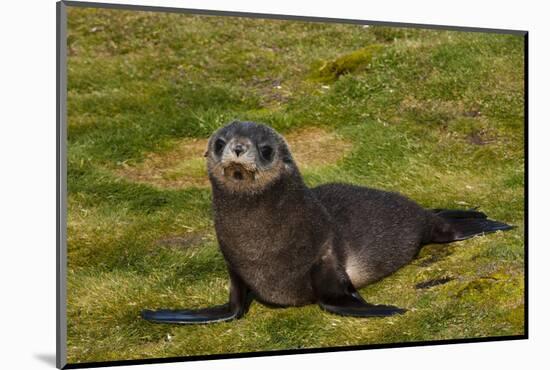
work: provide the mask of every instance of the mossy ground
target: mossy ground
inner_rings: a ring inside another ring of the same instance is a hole
[[[70,8],[68,31],[68,361],[81,362],[381,343],[524,334],[524,218],[523,39],[518,36],[267,20]],[[210,189],[194,181],[203,168],[187,156],[179,172],[177,160],[161,182],[145,181],[128,176],[128,167],[156,174],[167,162],[179,145],[206,139],[212,131],[233,119],[265,122],[299,142],[301,134],[321,131],[328,134],[306,137],[299,145],[310,146],[303,173],[308,185],[339,181],[398,191],[429,207],[461,208],[478,206],[493,218],[519,226],[514,230],[447,245],[427,245],[417,260],[386,279],[360,291],[370,302],[392,304],[410,309],[404,316],[375,319],[346,318],[327,314],[316,306],[275,310],[255,303],[243,320],[204,326],[153,325],[138,318],[141,308],[203,307],[226,301],[227,279],[224,262],[216,244],[210,208]],[[342,156],[315,162],[314,141],[333,134],[346,145]],[[321,81],[313,77],[320,66],[332,66],[331,73]],[[179,181],[178,186],[164,186],[162,182]],[[191,173],[189,181],[179,179]]]

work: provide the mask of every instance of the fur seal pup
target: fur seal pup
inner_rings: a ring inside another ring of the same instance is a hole
[[[220,248],[226,261],[230,280],[229,302],[219,306],[190,310],[144,310],[141,317],[152,322],[188,324],[225,321],[242,317],[247,310],[252,299],[274,306],[299,306],[317,303],[323,310],[340,315],[362,317],[385,316],[403,313],[407,310],[392,306],[367,303],[360,295],[357,289],[391,274],[411,261],[423,246],[430,243],[447,243],[465,239],[484,233],[510,229],[510,225],[488,219],[484,213],[472,210],[425,209],[400,194],[343,184],[328,184],[310,189],[304,183],[285,140],[270,127],[252,122],[233,122],[214,133],[209,140],[206,153],[209,178],[212,186],[215,228]]]

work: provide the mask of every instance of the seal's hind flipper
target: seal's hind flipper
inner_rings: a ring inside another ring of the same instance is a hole
[[[376,305],[368,303],[362,298],[353,285],[346,272],[338,263],[334,255],[329,250],[313,267],[311,271],[312,287],[321,308],[329,312],[345,316],[366,317],[375,317],[388,316],[405,313],[405,309],[387,305]]]
[[[232,320],[238,317],[238,312],[234,310],[231,310],[229,303],[223,305],[194,310],[169,310],[165,309],[157,310],[143,310],[141,314],[142,318],[148,321],[159,323],[182,324],[195,324],[219,322]]]
[[[433,209],[432,212],[438,216],[438,219],[432,228],[431,232],[430,243],[446,243],[468,239],[474,236],[499,231],[504,231],[512,229],[516,227],[502,222],[489,219],[485,213],[474,210],[476,209],[468,210]]]

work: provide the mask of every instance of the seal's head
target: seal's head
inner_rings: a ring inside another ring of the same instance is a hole
[[[212,183],[229,192],[249,194],[259,193],[265,190],[285,174],[296,170],[294,163],[286,142],[283,137],[271,128],[267,126],[251,122],[243,122],[235,121],[217,131],[210,137],[205,155],[207,159],[207,164],[209,176]]]

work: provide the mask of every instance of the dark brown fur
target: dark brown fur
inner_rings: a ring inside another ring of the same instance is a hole
[[[486,232],[509,229],[509,225],[488,219],[483,213],[471,210],[428,210],[399,194],[344,184],[329,184],[310,189],[305,185],[284,139],[269,127],[250,122],[235,122],[215,132],[210,139],[206,153],[209,176],[212,185],[215,228],[220,248],[226,260],[231,281],[230,298],[226,305],[196,310],[178,310],[143,311],[143,317],[150,321],[187,324],[224,321],[241,317],[247,310],[250,295],[267,304],[281,306],[296,306],[317,303],[324,309],[335,314],[366,317],[398,314],[406,311],[393,306],[375,305],[365,302],[356,289],[391,274],[412,260],[423,245],[431,242],[442,243],[465,239]]]
[[[216,230],[221,250],[230,268],[240,275],[250,288],[261,300],[277,305],[299,305],[315,302],[316,298],[310,283],[309,274],[312,266],[324,255],[330,255],[348,274],[354,286],[358,288],[389,275],[408,263],[417,255],[421,247],[432,240],[434,232],[448,228],[445,220],[399,194],[344,184],[329,184],[310,189],[304,184],[284,139],[269,127],[249,122],[236,122],[215,133],[210,141],[208,153],[209,169],[217,161],[210,148],[217,137],[248,137],[252,142],[271,140],[280,154],[276,165],[266,170],[273,182],[251,192],[234,192],[226,187],[215,173],[210,172],[213,191],[213,202]],[[283,167],[283,158],[287,161]]]

